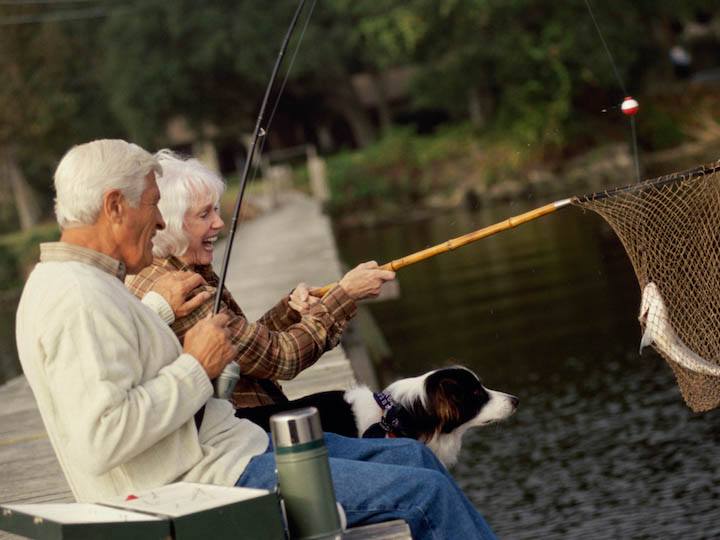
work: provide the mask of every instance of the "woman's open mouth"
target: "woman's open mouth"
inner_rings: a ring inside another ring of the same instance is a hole
[[[213,251],[214,243],[218,240],[218,236],[214,235],[203,240],[202,244],[205,250],[212,252]]]

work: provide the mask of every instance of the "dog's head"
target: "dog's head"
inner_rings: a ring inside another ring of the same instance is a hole
[[[455,441],[451,444],[459,450],[460,438],[467,429],[502,421],[515,412],[519,402],[517,397],[489,389],[483,386],[478,376],[469,369],[459,366],[435,370],[418,377],[399,380],[388,387],[386,391],[406,412],[406,426],[415,433],[404,434],[426,442],[431,446],[447,436]],[[446,463],[453,459],[444,459]]]

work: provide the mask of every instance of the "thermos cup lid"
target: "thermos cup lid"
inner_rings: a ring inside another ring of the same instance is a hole
[[[219,376],[213,382],[215,396],[222,399],[229,399],[232,397],[235,386],[240,376],[240,367],[236,362],[232,362],[227,364]]]
[[[315,441],[323,439],[323,432],[318,411],[314,406],[275,414],[270,417],[270,425],[272,436],[273,444],[275,448],[284,448]]]
[[[235,362],[229,362],[225,367],[221,375],[223,374],[227,375],[228,374],[236,375],[240,376],[240,366]]]

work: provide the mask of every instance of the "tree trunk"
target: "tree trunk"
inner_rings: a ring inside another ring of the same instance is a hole
[[[375,141],[377,137],[376,129],[365,107],[356,96],[353,87],[348,84],[345,88],[341,88],[328,99],[328,104],[346,120],[352,132],[357,146],[361,148],[367,146]]]
[[[479,88],[471,88],[468,92],[468,107],[470,119],[473,126],[477,128],[484,128],[486,121],[486,117],[480,94]]]
[[[365,111],[351,106],[341,107],[340,111],[348,123],[355,139],[357,145],[361,148],[365,147],[373,143],[377,137],[375,128]]]
[[[0,154],[2,173],[9,181],[17,212],[20,223],[21,230],[28,230],[36,224],[39,216],[39,209],[36,199],[21,170],[12,151],[6,150]]]
[[[370,75],[374,86],[377,99],[377,105],[381,132],[386,133],[392,127],[392,119],[384,84],[383,78],[379,73],[374,73]]]

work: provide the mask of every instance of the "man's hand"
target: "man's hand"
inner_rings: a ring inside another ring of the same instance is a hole
[[[307,285],[301,282],[295,288],[290,295],[289,302],[290,307],[301,314],[306,314],[311,307],[320,301],[318,297],[311,295]]]
[[[161,295],[169,304],[175,315],[176,319],[184,317],[191,313],[205,302],[212,297],[212,293],[208,291],[202,291],[189,298],[193,290],[200,286],[207,284],[203,278],[197,273],[185,271],[175,271],[166,274],[156,281],[151,290]]]
[[[231,318],[227,313],[220,313],[213,316],[209,316],[195,324],[185,335],[183,351],[191,355],[198,360],[211,380],[219,376],[225,366],[234,359],[237,352],[237,347],[233,345],[230,339],[231,335],[227,325]]]
[[[380,269],[376,261],[368,261],[359,265],[344,275],[339,284],[348,295],[356,301],[377,296],[383,283],[395,278],[395,273],[394,271]]]

